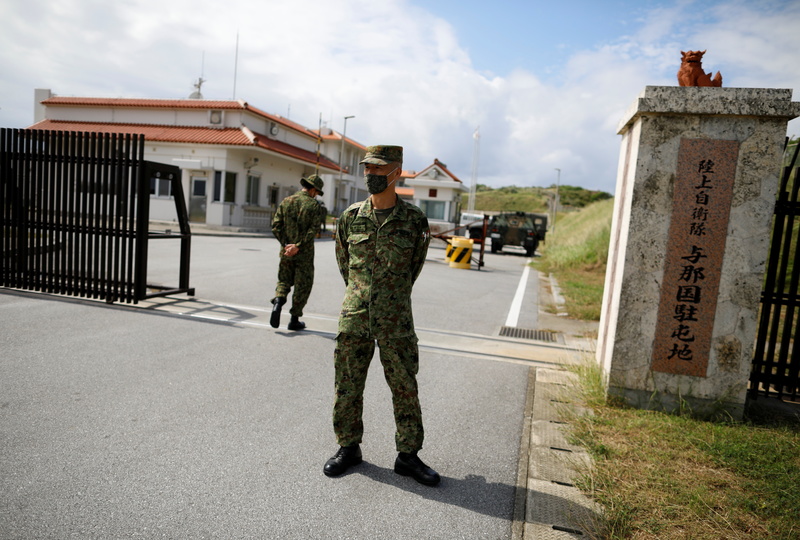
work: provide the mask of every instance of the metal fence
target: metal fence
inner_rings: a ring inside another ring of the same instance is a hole
[[[142,135],[6,129],[0,131],[0,207],[2,211],[0,286],[96,299],[134,303],[149,297],[182,292],[195,294],[189,285],[190,232],[179,167],[143,161],[144,139]],[[147,242],[154,238],[181,239],[179,287],[147,286]],[[165,180],[171,183],[181,234],[171,235],[149,232],[148,227],[151,184]]]
[[[798,244],[800,237],[800,183],[798,176],[800,169],[797,165],[798,147],[796,145],[782,171],[778,196],[775,207],[773,233],[761,301],[761,309],[751,374],[749,396],[754,399],[761,395],[780,399],[785,398],[796,400],[800,394],[800,348],[794,347],[800,334],[800,292],[800,251]]]

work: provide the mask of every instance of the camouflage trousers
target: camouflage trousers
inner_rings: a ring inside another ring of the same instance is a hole
[[[278,282],[275,291],[275,297],[281,297],[286,298],[293,287],[292,304],[290,311],[291,315],[299,317],[303,315],[303,310],[310,295],[314,279],[313,252],[311,257],[289,257],[281,256],[278,271]]]
[[[391,391],[396,428],[395,443],[398,452],[413,452],[421,450],[424,436],[416,376],[419,365],[417,339],[414,335],[403,338],[379,340],[378,345],[385,378]],[[362,414],[363,410],[363,395],[369,366],[375,350],[375,339],[340,333],[337,337],[334,355],[335,371],[335,400],[333,412],[333,424],[338,444],[343,447],[362,442],[363,428]]]

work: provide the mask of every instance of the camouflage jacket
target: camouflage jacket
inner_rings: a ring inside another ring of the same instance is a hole
[[[338,332],[381,339],[415,336],[411,305],[411,293],[413,284],[419,275],[425,260],[430,239],[430,231],[426,216],[419,208],[398,198],[393,211],[380,226],[374,215],[371,199],[350,206],[342,215],[337,225],[335,249],[338,266],[346,284],[346,291],[340,314]]]
[[[296,244],[300,250],[297,256],[313,256],[314,250],[314,239],[320,227],[321,221],[320,203],[305,191],[301,190],[285,198],[279,205],[272,222],[272,232],[281,245]]]

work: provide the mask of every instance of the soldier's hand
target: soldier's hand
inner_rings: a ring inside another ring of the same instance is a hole
[[[298,254],[300,250],[299,249],[295,244],[287,244],[284,251],[284,255],[288,257],[293,257]]]

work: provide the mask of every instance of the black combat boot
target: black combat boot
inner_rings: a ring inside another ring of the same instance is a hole
[[[358,444],[354,444],[346,447],[340,447],[336,454],[325,463],[323,471],[326,476],[337,476],[343,473],[350,467],[358,464],[362,462],[362,453]]]
[[[290,322],[287,327],[289,330],[298,331],[305,329],[306,326],[304,322],[301,322],[297,316],[292,315]]]
[[[286,303],[286,297],[276,297],[272,299],[273,306],[270,321],[270,325],[274,328],[278,328],[280,324],[280,318],[282,306]]]
[[[397,457],[394,467],[394,471],[398,474],[405,476],[411,476],[418,482],[425,485],[432,486],[439,484],[440,480],[440,475],[435,471],[429,467],[417,456],[417,452],[409,453],[400,452]]]

